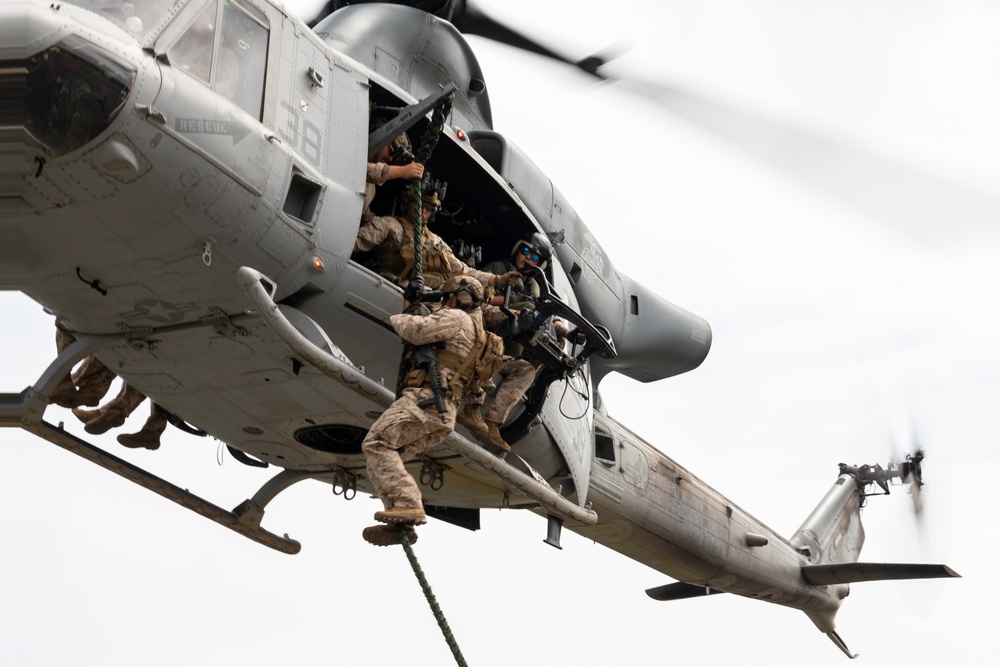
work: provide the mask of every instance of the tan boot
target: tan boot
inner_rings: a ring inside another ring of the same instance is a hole
[[[116,377],[115,373],[106,367],[102,362],[91,356],[86,358],[81,366],[72,376],[74,382],[78,388],[77,399],[77,405],[90,406],[97,406],[106,394]]]
[[[77,388],[68,373],[60,382],[50,395],[49,402],[67,408],[74,408],[82,405],[78,397]]]
[[[486,448],[492,453],[498,456],[503,457],[510,452],[510,446],[502,437],[499,431],[499,426],[496,422],[486,421],[487,428],[487,432],[481,439]]]
[[[400,534],[400,530],[405,532],[409,544],[414,544],[418,538],[416,531],[412,526],[406,525],[402,525],[392,526],[379,524],[374,526],[363,528],[362,535],[367,542],[376,546],[388,546],[402,544],[402,540]]]
[[[102,434],[113,428],[120,426],[125,422],[127,415],[120,403],[111,402],[106,406],[91,410],[75,406],[71,412],[84,424],[85,431],[91,434]]]
[[[426,517],[423,508],[393,507],[394,508],[376,512],[374,516],[375,520],[383,523],[398,524],[421,525],[426,523]]]
[[[49,402],[67,408],[73,408],[81,405],[77,396],[77,387],[70,373],[67,373],[50,395]],[[60,353],[75,341],[75,337],[70,334],[57,325],[56,330],[56,343],[57,351]]]
[[[113,428],[121,426],[132,412],[146,397],[138,391],[132,388],[126,382],[117,396],[105,405],[94,410],[86,410],[78,407],[73,409],[74,415],[84,423],[84,429],[90,434],[102,434]]]
[[[467,428],[473,436],[478,438],[486,435],[488,428],[482,417],[479,405],[466,403],[456,417],[456,421]]]
[[[160,437],[167,425],[167,415],[162,409],[154,405],[150,416],[140,431],[133,434],[124,434],[117,436],[117,441],[122,445],[129,448],[143,448],[156,451],[160,445]]]

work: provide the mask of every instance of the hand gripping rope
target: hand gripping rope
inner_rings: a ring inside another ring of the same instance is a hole
[[[451,111],[453,96],[449,95],[438,102],[433,111],[430,122],[425,130],[415,157],[417,162],[426,165],[430,158],[437,144],[444,125],[444,119]],[[414,276],[422,277],[423,222],[422,213],[422,179],[412,179],[410,185],[413,204],[414,249]]]
[[[399,532],[401,541],[407,557],[447,643],[459,667],[468,667],[440,607],[417,560],[404,529],[400,525]],[[444,118],[451,112],[452,96],[448,96],[440,101],[434,108],[431,120],[421,139],[421,144],[416,153],[416,161],[422,164],[426,164],[438,142],[444,123]],[[412,179],[410,186],[413,204],[414,254],[414,275],[422,278],[423,223],[422,212],[422,179]],[[398,398],[402,394],[405,365],[401,363],[396,394]]]
[[[421,164],[426,165],[437,144],[444,125],[444,120],[451,112],[453,95],[449,95],[439,101],[433,110],[431,119],[421,138],[421,143],[415,154],[415,160]],[[422,179],[411,179],[410,188],[413,205],[414,263],[414,277],[422,277],[423,224],[422,211]],[[401,359],[397,380],[396,395],[397,399],[402,395],[404,378],[406,373],[406,363]],[[404,344],[404,360],[409,349],[408,345]]]

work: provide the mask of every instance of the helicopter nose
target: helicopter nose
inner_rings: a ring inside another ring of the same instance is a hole
[[[23,107],[20,116],[20,124],[27,134],[29,142],[43,147],[53,156],[63,155],[89,143],[109,126],[121,111],[137,76],[137,68],[121,58],[78,36],[70,35],[30,57],[19,67],[6,66],[7,76],[23,77]]]

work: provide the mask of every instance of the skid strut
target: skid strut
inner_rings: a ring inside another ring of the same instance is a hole
[[[48,404],[48,398],[60,380],[78,361],[110,344],[127,340],[123,335],[98,336],[92,335],[78,335],[76,341],[64,349],[42,374],[37,382],[20,393],[0,393],[0,427],[19,427],[75,454],[254,541],[284,553],[295,554],[302,548],[298,541],[269,532],[260,525],[265,505],[281,491],[299,481],[313,477],[309,473],[285,470],[263,485],[254,497],[245,501],[232,511],[224,509],[164,480],[129,462],[113,455],[64,430],[61,424],[57,426],[43,420],[43,416]],[[219,325],[214,322],[174,326],[158,331],[158,335]]]
[[[64,430],[61,424],[57,426],[41,419],[48,402],[45,395],[30,386],[20,394],[0,393],[0,427],[18,427],[36,435],[153,492],[254,541],[284,553],[293,554],[300,552],[301,546],[298,541],[269,532],[260,525],[264,506],[283,489],[311,475],[297,471],[284,471],[265,484],[252,499],[247,500],[231,512],[162,479],[131,463],[113,455]],[[56,372],[63,373],[73,365],[60,358],[43,375],[38,384],[49,389],[55,385]]]
[[[34,425],[20,424],[22,428],[34,434],[153,492],[254,541],[284,553],[295,554],[301,550],[301,544],[285,535],[280,537],[260,526],[264,505],[282,490],[294,483],[310,477],[307,473],[285,470],[263,486],[253,498],[245,501],[237,508],[230,511],[209,502],[89,443],[57,426],[41,421]]]

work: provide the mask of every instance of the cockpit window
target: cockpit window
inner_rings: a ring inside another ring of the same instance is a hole
[[[129,31],[138,38],[143,38],[148,35],[150,31],[161,25],[163,20],[174,6],[178,0],[136,0],[132,2],[126,2],[119,0],[67,0],[69,4],[77,5],[95,12],[113,21]]]
[[[213,67],[216,26],[218,15],[218,0],[213,0],[200,14],[194,22],[168,51],[169,62],[175,67],[209,84]]]
[[[258,119],[261,117],[268,48],[268,23],[265,15],[244,0],[213,0],[202,11],[197,18],[168,51],[168,59],[172,65],[199,79]]]
[[[224,10],[222,19],[221,38],[222,43],[220,54],[228,51],[236,55],[236,74],[235,89],[231,98],[234,102],[253,116],[260,118],[263,101],[265,75],[268,51],[268,23],[265,15],[248,3],[237,0],[229,0],[223,3]]]

